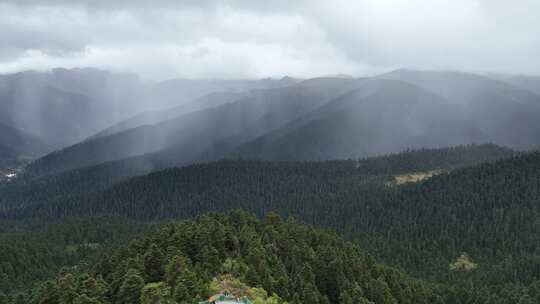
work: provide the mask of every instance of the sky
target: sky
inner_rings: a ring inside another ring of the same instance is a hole
[[[356,76],[371,75],[399,68],[461,70],[468,71],[540,75],[540,0],[335,0],[329,1],[307,0],[189,0],[130,0],[0,0],[0,73],[10,73],[25,70],[45,70],[57,67],[94,67],[122,72],[134,72],[147,79],[160,80],[175,77],[198,78],[254,78],[291,76],[302,77],[341,74]]]

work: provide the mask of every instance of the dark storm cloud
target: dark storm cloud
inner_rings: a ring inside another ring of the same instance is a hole
[[[138,72],[151,78],[164,78],[172,76],[201,77],[256,77],[284,75],[309,76],[334,73],[369,74],[400,67],[536,73],[540,70],[540,37],[537,30],[540,26],[540,2],[533,0],[514,1],[490,0],[444,0],[282,1],[166,1],[107,1],[59,0],[44,1],[34,0],[0,1],[0,72],[59,66],[84,66],[89,65],[111,69]]]

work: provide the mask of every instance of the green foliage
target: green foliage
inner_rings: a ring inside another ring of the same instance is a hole
[[[0,292],[0,304],[8,304],[9,302],[9,300],[6,294],[1,291]]]
[[[158,247],[154,244],[152,244],[144,256],[144,269],[146,276],[146,282],[156,282],[161,280],[164,274],[164,270],[165,256]]]
[[[10,221],[0,222],[0,290],[7,294],[12,294],[16,291],[31,287],[34,283],[51,277],[57,274],[63,266],[73,266],[83,260],[92,261],[112,247],[122,243],[134,235],[147,229],[149,225],[118,217],[103,217],[90,218],[66,218],[60,221],[46,222],[36,220],[28,221]]]
[[[354,245],[332,234],[293,223],[282,221],[274,216],[261,220],[243,212],[235,212],[228,215],[201,216],[195,220],[164,225],[159,231],[133,241],[127,246],[117,250],[86,270],[81,268],[72,270],[45,287],[31,292],[37,303],[45,303],[46,299],[61,298],[69,289],[76,294],[75,301],[130,304],[165,303],[173,301],[177,303],[191,303],[203,300],[214,293],[227,292],[237,296],[247,296],[257,304],[304,303],[336,303],[345,301],[359,303],[425,303],[435,295],[445,297],[454,293],[452,289],[433,286],[411,278],[393,269],[379,265],[367,254]],[[165,273],[161,281],[146,284],[140,272],[128,266],[157,250],[162,251],[169,263],[165,268]],[[211,252],[219,267],[200,259],[202,252]],[[239,271],[237,277],[223,271],[227,269],[243,269],[248,267],[248,271]],[[470,292],[462,290],[458,297],[463,298],[472,296]],[[230,231],[230,234],[215,234],[216,228],[222,231]],[[107,260],[108,269],[101,268],[102,260]],[[99,299],[107,289],[105,298]],[[89,290],[94,286],[95,291]]]
[[[507,157],[515,153],[511,150],[488,144],[463,146],[441,149],[425,149],[352,161],[302,162],[262,162],[252,161],[241,162],[229,161],[213,163],[208,165],[194,165],[180,170],[172,169],[148,176],[152,181],[135,179],[131,182],[108,192],[104,193],[105,197],[97,196],[91,193],[104,191],[113,184],[124,180],[130,176],[146,174],[153,168],[164,168],[171,164],[155,162],[151,159],[133,159],[88,167],[46,177],[33,178],[30,174],[8,185],[0,185],[0,218],[14,218],[44,216],[56,217],[77,214],[92,215],[106,213],[115,213],[146,218],[167,217],[178,215],[180,210],[166,208],[159,210],[156,200],[164,199],[165,208],[172,194],[190,193],[196,190],[203,190],[205,181],[214,182],[214,178],[225,177],[232,170],[240,174],[236,181],[242,181],[247,177],[252,177],[251,182],[256,181],[263,182],[290,176],[287,180],[293,181],[297,184],[308,178],[324,181],[330,174],[340,179],[389,174],[395,174],[436,169],[449,169]],[[140,186],[141,182],[146,185],[141,188],[132,188],[130,194],[143,194],[137,201],[131,200],[130,204],[139,204],[145,207],[132,210],[128,204],[122,210],[117,204],[126,199],[125,187]],[[179,178],[178,182],[185,185],[187,189],[177,189],[171,194],[170,183],[161,184],[164,193],[154,193],[155,187],[167,177]],[[215,191],[236,180],[222,180],[214,186]],[[106,199],[101,205],[97,200]],[[150,200],[151,205],[143,205]],[[250,170],[262,170],[257,173]]]
[[[140,303],[141,294],[142,290],[145,285],[143,279],[136,270],[130,268],[124,276],[123,282],[117,295],[117,303],[124,304],[136,304]]]
[[[310,224],[334,229],[358,242],[367,250],[391,265],[402,268],[419,277],[470,286],[471,282],[479,286],[511,282],[529,283],[540,274],[540,259],[537,255],[535,214],[540,212],[533,203],[537,194],[538,171],[530,170],[540,160],[537,153],[512,158],[508,160],[462,169],[458,167],[510,155],[511,151],[491,145],[482,145],[433,150],[411,151],[394,155],[355,161],[301,162],[225,161],[166,170],[118,184],[104,191],[78,197],[60,197],[56,202],[15,210],[8,210],[0,214],[17,217],[27,214],[55,217],[67,214],[96,215],[104,213],[118,214],[142,220],[177,218],[190,218],[211,211],[218,212],[241,208],[261,216],[271,211],[286,217],[292,216]],[[452,171],[418,184],[390,188],[385,186],[389,174],[441,168]],[[448,265],[464,251],[469,252],[482,267],[473,274],[450,272]],[[192,260],[202,260],[209,264],[205,268],[218,267],[216,253],[208,247]],[[145,274],[144,279],[159,279],[160,269],[156,268],[157,274]],[[216,229],[215,233],[222,235],[229,232]],[[525,175],[516,175],[522,168]]]
[[[0,215],[8,217],[47,216],[54,217],[69,214],[92,215],[114,213],[150,221],[172,217],[189,218],[202,213],[240,208],[262,215],[272,211],[260,224],[264,229],[252,229],[249,217],[239,216],[239,222],[215,221],[202,225],[166,226],[147,241],[135,242],[118,257],[106,253],[111,244],[95,245],[107,239],[107,229],[117,230],[117,241],[137,230],[128,224],[112,219],[102,229],[79,219],[59,225],[56,234],[39,234],[24,240],[34,228],[31,221],[6,221],[0,250],[4,250],[6,259],[0,262],[0,288],[10,292],[25,286],[21,283],[49,277],[63,265],[75,265],[82,257],[76,254],[67,264],[63,259],[34,263],[38,257],[65,257],[67,253],[83,253],[92,260],[98,251],[106,254],[87,274],[103,282],[105,293],[87,295],[102,302],[117,301],[128,269],[136,270],[145,284],[165,282],[174,301],[187,302],[207,297],[210,281],[222,274],[230,274],[248,286],[261,287],[291,303],[301,303],[305,297],[316,303],[363,302],[413,303],[419,288],[426,288],[425,303],[490,302],[495,295],[499,303],[516,303],[540,298],[536,281],[540,276],[540,258],[537,254],[539,229],[536,220],[539,215],[540,153],[531,153],[467,168],[458,168],[477,159],[489,159],[489,152],[495,158],[500,156],[495,148],[474,148],[475,157],[456,157],[464,150],[425,150],[376,159],[356,161],[299,162],[224,161],[163,171],[115,185],[108,190],[78,197],[58,197],[56,201],[17,210],[7,208],[0,210]],[[282,227],[280,216],[289,218],[290,224],[301,221],[338,231],[384,262],[428,281],[441,282],[441,286],[402,287],[403,273],[370,269],[369,280],[352,281],[346,265],[353,262],[335,255],[334,243],[318,246],[302,246],[293,242],[278,249],[272,241]],[[389,174],[440,168],[439,164],[450,172],[417,184],[394,187],[384,186]],[[61,279],[78,283],[58,282],[61,297],[71,301],[83,293],[81,279]],[[475,259],[459,259],[479,266],[473,271],[452,271],[449,266],[464,251]],[[33,276],[17,269],[40,270],[46,270],[45,274]],[[13,224],[30,226],[12,229]],[[282,262],[282,255],[291,260]]]
[[[161,282],[159,283],[152,283],[148,284],[142,289],[140,302],[143,304],[162,304],[173,303],[171,297],[171,291],[170,286],[169,288],[165,282]]]
[[[103,303],[94,298],[91,298],[85,294],[78,296],[73,302],[73,304],[101,304]]]
[[[254,298],[254,294],[252,294],[250,288],[245,284],[230,274],[219,276],[213,279],[210,284],[209,289],[210,293],[214,294],[221,293],[229,294],[238,298],[243,297],[247,297]]]

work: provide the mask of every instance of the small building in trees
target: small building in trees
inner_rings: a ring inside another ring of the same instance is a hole
[[[211,296],[208,300],[204,301],[198,303],[201,304],[251,304],[251,301],[246,297],[244,297],[238,298],[232,295],[222,293]]]

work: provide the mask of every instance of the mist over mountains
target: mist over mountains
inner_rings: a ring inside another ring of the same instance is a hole
[[[354,158],[398,152],[407,149],[432,148],[475,143],[492,143],[520,150],[535,148],[540,144],[540,127],[535,121],[540,115],[540,95],[534,92],[536,77],[493,77],[464,72],[399,70],[369,78],[327,77],[302,80],[292,78],[253,80],[197,80],[175,79],[154,84],[143,83],[134,75],[113,73],[92,69],[56,69],[48,73],[29,72],[2,76],[3,83],[11,83],[0,91],[5,96],[1,121],[8,126],[28,132],[55,151],[39,159],[27,169],[34,174],[41,175],[137,157],[141,157],[181,165],[224,158],[287,160],[317,160]],[[30,155],[44,155],[39,149]]]
[[[47,72],[28,71],[0,76],[0,123],[34,135],[54,149],[59,149],[79,142],[115,124],[146,111],[152,111],[186,104],[211,93],[220,92],[233,94],[252,89],[279,86],[288,84],[289,79],[277,80],[266,79],[258,81],[197,80],[175,79],[158,83],[144,83],[135,74],[115,73],[92,68],[70,69],[57,68]],[[200,108],[204,102],[191,105],[192,111]],[[43,151],[35,151],[38,155]]]
[[[540,304],[540,34],[540,0],[350,0],[198,1],[0,0],[0,304]]]

